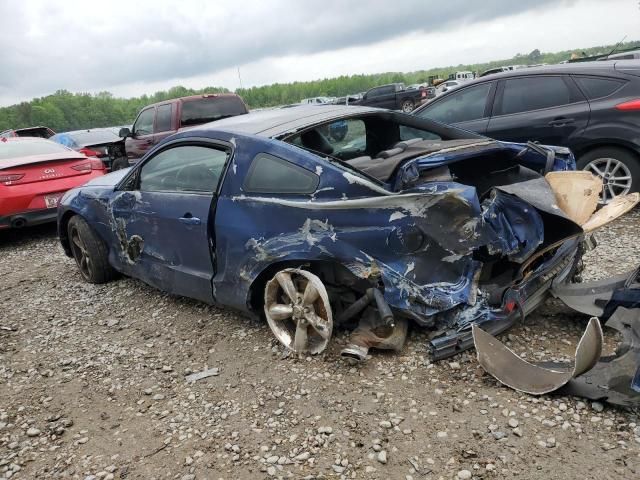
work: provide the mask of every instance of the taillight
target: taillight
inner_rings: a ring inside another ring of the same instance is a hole
[[[0,183],[4,184],[5,185],[11,185],[12,183],[17,181],[24,177],[24,174],[11,174],[1,175],[0,173]]]
[[[91,163],[89,162],[85,162],[87,163],[84,163],[72,166],[71,168],[78,171],[88,171],[92,170]]]
[[[93,170],[105,170],[105,166],[103,162],[101,160],[97,159],[90,159],[90,163],[92,171]]]
[[[629,111],[640,110],[640,99],[636,99],[630,101],[624,102],[616,105],[615,107],[617,110],[624,111]]]
[[[78,171],[104,170],[105,169],[104,165],[101,160],[92,158],[87,162],[72,166],[71,168]]]
[[[90,148],[83,148],[78,151],[88,157],[99,157],[103,155],[101,152],[89,149]]]

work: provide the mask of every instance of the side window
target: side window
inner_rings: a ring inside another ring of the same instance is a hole
[[[480,119],[484,117],[484,112],[486,103],[492,84],[491,82],[481,84],[458,90],[439,101],[435,102],[431,108],[427,107],[416,115],[421,117],[428,118],[444,123],[456,123]]]
[[[533,76],[531,77],[519,78],[506,80],[505,83],[501,106],[495,114],[503,115],[555,107],[569,104],[573,102],[571,91],[561,76]]]
[[[399,132],[400,140],[403,141],[415,139],[430,140],[442,140],[441,136],[433,132],[403,125],[400,125]]]
[[[188,192],[213,194],[216,190],[226,162],[229,156],[229,151],[196,145],[185,145],[171,148],[160,152],[142,166],[139,177],[139,191],[156,192]]]
[[[253,160],[246,177],[243,186],[243,190],[247,192],[264,193],[271,193],[276,194],[280,193],[303,194],[313,193],[316,189],[319,183],[319,176],[314,173],[299,166],[277,157],[264,153],[260,153]]]
[[[329,124],[325,124],[307,131],[288,140],[289,142],[320,154],[335,156],[343,160],[351,159],[365,154],[367,143],[367,137],[366,126],[363,120],[357,119],[346,119],[335,121]]]
[[[620,88],[625,82],[621,80],[598,77],[594,77],[574,76],[574,78],[589,100],[591,100],[605,97],[610,95]]]
[[[155,125],[155,132],[164,132],[172,130],[172,104],[168,104],[166,105],[162,105],[157,108],[156,118]]]
[[[151,134],[153,131],[154,116],[155,108],[149,108],[149,109],[142,111],[139,115],[133,127],[133,133],[135,136]]]
[[[369,92],[367,93],[367,97],[372,98],[370,97],[375,97],[379,96],[383,94],[383,92],[381,88],[376,88],[369,90]]]

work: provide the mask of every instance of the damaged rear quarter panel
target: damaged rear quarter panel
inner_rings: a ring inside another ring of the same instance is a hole
[[[227,175],[218,203],[216,216],[217,272],[213,282],[218,302],[243,309],[247,308],[248,290],[260,273],[273,263],[283,261],[327,260],[342,264],[358,277],[384,285],[385,297],[392,307],[427,316],[469,301],[473,294],[473,280],[480,265],[471,258],[471,251],[484,241],[479,232],[481,223],[480,207],[474,188],[452,182],[436,182],[400,193],[393,193],[359,175],[293,146],[275,141],[238,142],[235,171]],[[253,156],[261,152],[277,155],[321,175],[317,192],[311,195],[260,194],[242,191],[242,184]]]

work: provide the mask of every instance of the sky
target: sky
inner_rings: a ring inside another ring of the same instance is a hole
[[[638,0],[434,0],[267,0],[183,0],[175,3],[161,0],[0,0],[0,107],[65,89],[74,92],[112,92],[115,96],[130,97],[166,89],[176,85],[195,88],[221,86],[233,89],[267,84],[309,80],[353,74],[420,70],[429,68],[502,59],[534,50],[555,51],[618,43],[626,35],[626,41],[640,39],[640,5]]]

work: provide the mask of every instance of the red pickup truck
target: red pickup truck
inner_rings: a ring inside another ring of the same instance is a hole
[[[228,117],[248,113],[248,108],[240,96],[230,93],[222,94],[203,94],[164,101],[144,107],[138,115],[131,129],[123,127],[118,134],[125,139],[126,158],[116,160],[112,166],[112,170],[123,168],[135,163],[152,147],[168,136],[175,133],[183,128],[206,123]]]

